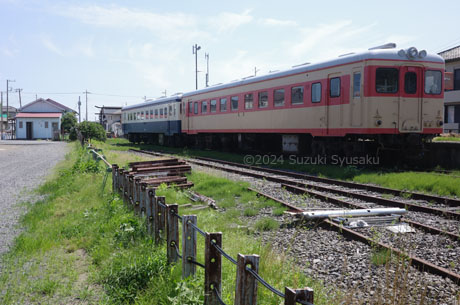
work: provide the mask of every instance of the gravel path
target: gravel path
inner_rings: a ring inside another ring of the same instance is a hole
[[[18,204],[25,201],[34,202],[40,198],[30,192],[42,183],[44,178],[48,175],[58,162],[63,159],[68,149],[67,143],[61,142],[37,141],[28,141],[8,140],[6,141],[0,141],[0,230],[0,255],[7,251],[11,243],[21,230],[17,225],[19,218],[25,210]]]

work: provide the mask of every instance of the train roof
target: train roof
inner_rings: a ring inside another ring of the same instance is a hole
[[[421,57],[409,58],[407,55],[411,48],[405,50],[401,49],[392,48],[390,49],[380,49],[370,50],[363,52],[346,54],[334,59],[311,64],[306,64],[286,70],[265,75],[251,77],[205,88],[195,91],[188,92],[183,94],[182,97],[192,96],[203,93],[229,88],[277,78],[296,74],[303,73],[334,66],[367,60],[390,60],[424,62],[444,63],[444,59],[440,56],[436,54],[426,54],[426,56]]]
[[[173,101],[180,102],[182,94],[178,94],[180,95],[176,95],[168,97],[161,98],[153,100],[147,100],[146,102],[138,104],[123,107],[121,110],[124,111],[133,109],[142,108],[148,106],[164,104],[168,103]]]

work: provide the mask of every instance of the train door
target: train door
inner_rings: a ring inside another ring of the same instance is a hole
[[[403,66],[400,70],[400,88],[399,92],[400,96],[399,101],[399,132],[416,132],[421,131],[422,125],[422,106],[423,102],[422,98],[423,78],[423,71],[422,67],[416,66]]]
[[[363,110],[362,99],[362,76],[361,67],[359,68],[354,68],[352,71],[351,97],[350,114],[350,121],[352,127],[358,127],[362,126],[362,114]]]
[[[338,129],[341,125],[343,118],[341,109],[343,92],[341,83],[342,81],[341,77],[341,73],[334,73],[328,75],[327,85],[326,100],[326,135],[334,135],[334,129]]]

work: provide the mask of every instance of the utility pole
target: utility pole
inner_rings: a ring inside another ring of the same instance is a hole
[[[206,79],[206,87],[209,87],[209,53],[205,53],[205,58],[207,62],[207,66]]]
[[[258,71],[259,71],[261,70],[256,68],[258,67],[254,67],[254,76],[256,76]]]
[[[165,98],[167,95],[167,90],[165,89],[162,93]]]
[[[20,109],[21,108],[22,108],[21,93],[22,90],[24,90],[19,88],[14,90],[16,91],[14,92],[18,92],[19,96]]]
[[[7,110],[7,128],[8,128],[9,112],[9,103],[8,92],[10,91],[9,82],[15,82],[15,80],[8,80],[7,78],[6,83],[7,83],[6,94]]]
[[[83,93],[85,93],[86,99],[86,121],[88,121],[88,94],[90,94],[92,93],[87,91],[87,90]]]
[[[198,78],[197,80],[198,75],[197,60],[198,49],[199,51],[201,48],[201,46],[198,46],[196,43],[193,47],[192,45],[192,52],[195,56],[195,66],[196,82],[196,90],[198,90]]]
[[[80,97],[79,95],[78,108],[78,113],[79,119],[79,123],[81,123],[81,102]]]

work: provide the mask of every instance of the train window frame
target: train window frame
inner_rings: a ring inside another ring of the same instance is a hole
[[[230,106],[231,104],[230,110],[233,111],[238,111],[239,103],[239,97],[237,96],[231,96],[230,99]],[[236,105],[235,103],[236,101]]]
[[[274,89],[273,91],[273,95],[274,107],[281,107],[285,106],[285,90],[284,88],[280,88],[278,89]],[[282,91],[282,99],[277,98],[277,94],[280,94]]]
[[[322,97],[322,83],[320,82],[316,82],[311,85],[311,99],[312,103],[321,103]],[[316,94],[316,90],[317,91],[319,92],[319,96],[317,98]],[[318,86],[319,86],[319,91],[315,88]]]
[[[426,70],[425,73],[424,86],[424,90],[425,94],[436,95],[440,95],[442,92],[442,81],[443,83],[442,76],[442,72],[438,70]],[[435,85],[434,81],[433,84],[429,86],[427,86],[428,76],[429,73],[436,73],[439,77],[437,78],[437,82]],[[436,88],[435,86],[436,91],[432,92],[434,91],[431,89],[428,90],[429,87],[432,88],[434,87],[436,84]]]
[[[329,95],[331,98],[335,98],[340,97],[341,93],[341,78],[339,77],[329,78]]]
[[[153,113],[153,109],[151,109],[150,112],[150,119],[153,119],[154,118]]]
[[[291,105],[299,105],[304,104],[304,93],[305,89],[304,86],[295,86],[291,87]],[[299,99],[295,101],[293,97],[295,96],[294,90],[297,90],[295,89],[300,89],[301,91],[300,99]]]
[[[193,102],[188,102],[189,109],[188,110],[189,114],[193,114]]]
[[[159,115],[159,113],[158,109],[155,109],[154,113],[155,111],[155,118],[157,119]]]
[[[194,102],[194,114],[197,115],[198,113],[198,102]]]
[[[360,97],[361,95],[361,72],[354,72],[353,75],[353,97]]]
[[[248,94],[244,94],[244,101],[245,109],[248,110],[253,109],[254,99],[254,94],[252,93],[246,93]]]
[[[160,118],[162,118],[164,114],[163,108],[160,108]]]
[[[172,105],[169,105],[168,109],[169,107],[169,116],[172,116]]]
[[[261,91],[259,92],[258,93],[258,108],[267,108],[269,103],[268,98],[268,91]],[[264,100],[262,100],[262,97],[264,97]],[[264,96],[261,95],[263,94]]]
[[[211,99],[210,102],[210,111],[211,113],[215,113],[217,110],[217,100],[215,99]]]
[[[202,101],[201,104],[201,112],[202,114],[206,114],[207,112],[207,107],[208,109],[207,105],[207,101]]]
[[[404,92],[407,94],[416,94],[417,92],[417,73],[412,71],[406,71],[404,75]],[[415,76],[415,83],[413,77],[412,79],[408,79],[408,75],[409,77],[414,76]],[[414,86],[415,84],[415,88]]]
[[[220,112],[227,112],[227,100],[229,100],[225,97],[226,98],[221,98],[220,101]],[[225,107],[222,107],[223,106]]]
[[[167,107],[164,107],[164,117],[167,118],[168,116],[168,112]]]
[[[379,68],[377,68],[375,74],[375,89],[377,93],[386,94],[394,94],[398,93],[399,89],[399,69],[395,68],[383,67]],[[384,87],[381,86],[387,87],[389,87],[389,85],[380,85],[381,87],[379,87],[379,83],[378,84],[379,79],[383,79],[383,77],[379,77],[379,72],[389,72],[391,71],[396,76],[394,80],[393,80],[395,85],[389,88],[393,88],[393,90],[381,89]]]
[[[144,120],[145,116],[145,115],[144,111],[141,111],[141,120]]]

